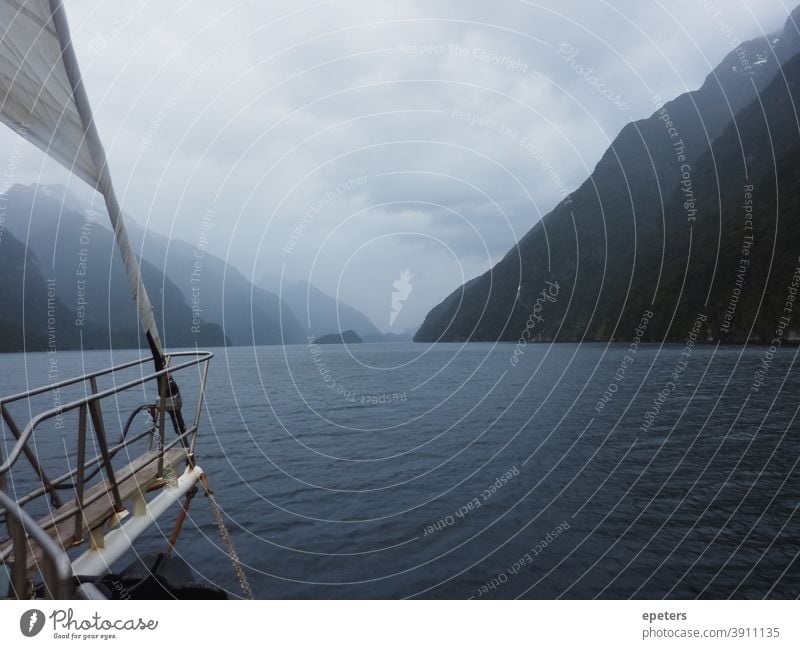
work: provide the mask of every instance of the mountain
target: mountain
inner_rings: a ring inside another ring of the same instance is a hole
[[[600,160],[589,179],[545,217],[491,270],[462,286],[429,313],[415,337],[415,341],[512,340],[602,340],[632,338],[645,313],[654,313],[644,333],[645,339],[686,339],[686,321],[670,325],[672,311],[683,296],[681,289],[690,233],[697,256],[714,259],[721,244],[737,248],[718,227],[715,241],[712,229],[733,214],[709,218],[707,193],[725,185],[733,203],[744,200],[742,187],[735,191],[720,171],[737,150],[730,151],[731,133],[738,129],[733,120],[744,109],[756,111],[761,93],[778,103],[776,86],[791,87],[783,76],[796,65],[792,58],[800,49],[800,9],[795,9],[779,38],[760,38],[740,45],[708,76],[701,88],[662,105],[659,97],[653,98],[657,109],[649,118],[626,125]],[[691,275],[687,285],[696,290],[707,276]],[[710,146],[722,135],[726,146],[720,150]],[[742,331],[725,333],[728,340],[740,340]],[[751,112],[743,123],[755,129]],[[724,302],[725,290],[712,294]],[[708,304],[709,313],[722,305]],[[703,337],[717,335],[712,331],[703,331]],[[764,128],[754,130],[763,138]],[[701,240],[706,248],[695,249]]]
[[[131,218],[126,223],[132,245],[140,259],[143,278],[155,310],[162,338],[167,346],[205,346],[298,343],[306,342],[305,328],[275,295],[249,282],[238,270],[206,251],[207,239],[194,245],[178,240],[171,240],[143,229]],[[7,194],[8,216],[5,223],[20,240],[27,240],[38,267],[42,272],[66,279],[64,301],[85,316],[85,321],[101,325],[99,338],[92,337],[93,347],[109,346],[109,329],[115,346],[138,346],[138,321],[105,210],[95,211],[62,186],[14,185]]]
[[[34,278],[43,277],[52,279],[58,301],[65,316],[58,319],[58,348],[74,348],[79,346],[82,333],[84,348],[147,346],[139,329],[137,312],[112,232],[98,216],[81,209],[81,205],[64,193],[64,188],[33,185],[29,186],[13,185],[2,198],[5,205],[5,227],[16,243],[27,242],[26,271]],[[217,346],[226,344],[222,329],[197,317],[176,286],[154,265],[141,261],[142,277],[153,305],[162,340],[167,347]],[[16,313],[12,295],[6,295],[0,304],[5,314]],[[20,254],[9,241],[8,253]],[[40,339],[37,333],[33,339],[40,348]]]
[[[314,338],[332,331],[354,330],[362,339],[379,337],[383,335],[365,314],[355,308],[325,293],[310,283],[303,281],[285,281],[281,284],[280,278],[266,275],[260,280],[260,285],[279,294],[291,311],[307,329],[309,337]]]
[[[317,345],[328,344],[358,344],[363,342],[356,332],[349,330],[343,332],[324,335],[314,340],[313,344]]]
[[[0,352],[34,351],[74,346],[78,340],[74,327],[61,325],[74,322],[75,314],[58,297],[58,283],[41,273],[32,253],[9,232],[0,228],[0,275],[3,279],[0,285]],[[93,329],[92,334],[97,335],[97,331]]]
[[[630,327],[638,311],[646,307],[647,299],[660,275],[659,293],[670,298],[671,309],[657,309],[649,327],[654,338],[685,336],[702,313],[704,334],[709,339],[730,342],[754,341],[764,343],[800,340],[800,307],[795,310],[794,301],[800,282],[800,124],[797,111],[800,100],[800,54],[784,65],[780,74],[762,92],[757,100],[741,111],[693,168],[697,220],[690,232],[676,228],[669,229],[661,247],[652,242],[641,257],[663,253],[663,270],[652,264],[639,263],[629,301],[620,311]],[[679,193],[673,197],[667,211],[671,214],[679,214],[682,198]]]
[[[363,342],[368,343],[387,343],[412,342],[418,327],[411,327],[398,334],[390,332],[376,335],[371,335],[363,337]]]
[[[190,304],[194,304],[208,321],[220,324],[232,345],[255,345],[298,344],[307,342],[306,330],[302,322],[295,316],[290,307],[272,292],[254,284],[235,268],[207,251],[209,233],[213,228],[213,223],[206,218],[201,223],[199,238],[195,245],[179,240],[166,238],[144,229],[134,221],[129,221],[129,231],[133,246],[143,257],[156,267],[163,268]]]

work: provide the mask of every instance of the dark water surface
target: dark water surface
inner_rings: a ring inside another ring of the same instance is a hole
[[[256,594],[262,598],[460,598],[797,597],[800,593],[799,457],[797,349],[697,347],[687,356],[681,346],[644,346],[631,356],[627,345],[529,345],[514,367],[512,345],[396,345],[308,346],[218,349],[212,365],[198,453],[199,463],[207,471]],[[204,579],[240,592],[204,497],[196,497],[177,549]],[[3,394],[47,382],[48,354],[0,355],[0,390]],[[57,353],[60,379],[110,363],[109,352]],[[172,520],[140,542],[139,549],[163,548]],[[63,448],[75,434],[62,429],[41,440],[42,449]],[[136,401],[125,398],[105,416],[118,426]],[[114,363],[139,355],[115,351]]]

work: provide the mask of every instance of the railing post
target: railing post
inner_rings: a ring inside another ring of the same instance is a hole
[[[200,420],[204,399],[204,395],[207,381],[209,366],[209,361],[208,359],[203,362],[203,367],[199,389],[198,400],[196,408],[193,427],[195,432],[193,434],[190,446],[190,456],[194,455],[197,436],[199,429]]]
[[[27,571],[26,567],[27,557],[26,551],[27,547],[27,537],[21,525],[7,509],[6,511],[6,524],[12,543],[14,550],[14,562],[11,567],[11,587],[15,595],[18,599],[22,597],[26,594],[27,586]],[[5,493],[6,489],[5,475],[0,475],[0,492]],[[0,449],[0,464],[2,464],[2,449]],[[0,597],[4,597],[3,593],[0,593]]]
[[[83,536],[83,502],[85,482],[86,442],[87,414],[87,408],[85,404],[79,408],[79,426],[78,437],[76,499],[78,507],[75,517],[74,541],[77,542],[81,540]]]
[[[97,400],[92,400],[88,403],[92,422],[101,452],[109,483],[111,487],[115,509],[119,512],[123,510],[123,507],[117,482],[115,478],[107,443],[101,410]],[[90,383],[93,394],[97,394],[97,385],[95,377],[91,376]]]
[[[45,557],[43,561],[42,573],[44,585],[45,598],[53,600],[58,599],[59,581],[53,561]]]
[[[159,405],[159,418],[158,457],[158,478],[163,477],[164,465],[165,431],[166,397],[169,391],[168,387],[169,385],[168,375],[159,376],[159,386],[160,390]]]
[[[13,540],[14,562],[14,586],[16,597],[21,598],[28,598],[27,559],[28,543],[35,543],[40,547],[43,560],[42,570],[45,581],[45,592],[48,597],[63,599],[71,597],[73,589],[73,573],[69,558],[61,546],[52,538],[10,497],[4,492],[0,491],[0,507],[5,508],[7,516],[15,521],[14,528],[18,530]]]
[[[8,524],[13,546],[13,555],[14,559],[11,578],[14,591],[17,599],[27,598],[28,583],[27,568],[27,559],[28,541],[27,536],[21,523],[13,519],[12,515],[7,510]]]

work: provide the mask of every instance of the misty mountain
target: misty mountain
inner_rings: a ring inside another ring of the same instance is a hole
[[[412,342],[417,331],[418,327],[411,327],[400,333],[395,333],[391,332],[367,336],[363,338],[363,342],[368,343],[387,343]]]
[[[57,318],[58,349],[78,347],[81,333],[86,348],[147,346],[140,334],[137,312],[112,232],[99,215],[82,209],[75,199],[64,195],[63,188],[15,185],[4,195],[6,235],[10,234],[24,250],[27,241],[26,272],[33,277],[31,286],[24,284],[26,300],[39,320],[41,305],[31,303],[41,301],[40,277],[52,279],[62,315]],[[220,327],[196,318],[180,291],[156,266],[142,261],[141,272],[151,300],[164,345],[174,347],[224,345],[226,341]],[[6,320],[21,317],[13,294],[6,294],[0,303]],[[29,329],[26,322],[26,335],[41,349],[40,323]],[[9,239],[7,248],[3,251],[4,263],[14,263],[5,258],[5,254],[19,256],[20,252]]]
[[[144,229],[134,221],[129,220],[129,231],[133,246],[142,257],[157,267],[164,268],[167,274],[183,294],[188,303],[198,309],[206,320],[220,324],[232,345],[257,345],[296,344],[306,342],[306,328],[287,304],[282,302],[273,292],[252,283],[236,268],[207,251],[209,237],[213,236],[213,222],[207,217],[201,221],[195,245],[176,239],[171,240]]]
[[[370,338],[374,340],[383,335],[367,316],[355,308],[325,293],[310,283],[303,281],[284,281],[282,285],[279,278],[267,275],[258,284],[280,295],[291,311],[307,330],[309,338],[316,338],[332,332],[353,330],[364,340]]]
[[[658,303],[672,308],[657,309],[650,327],[651,338],[683,338],[701,313],[706,337],[727,342],[755,341],[768,344],[775,340],[800,340],[800,306],[795,310],[794,301],[800,280],[800,128],[797,111],[800,94],[800,54],[784,65],[782,71],[761,94],[759,99],[741,111],[693,169],[697,222],[691,230],[679,227],[667,228],[663,241],[650,241],[637,268],[628,303],[618,309],[630,328],[638,312],[646,308],[657,281],[659,286]],[[683,198],[678,191],[669,205],[667,213],[679,215]],[[643,263],[647,257],[664,259],[663,269],[654,263]]]
[[[359,344],[363,342],[356,332],[352,330],[347,330],[342,332],[327,334],[315,339],[312,343],[316,345],[337,344]]]
[[[58,284],[42,274],[31,252],[9,232],[0,229],[0,275],[3,279],[0,285],[0,352],[13,352],[27,350],[41,350],[75,346],[77,340],[76,329],[71,326],[62,331],[60,324],[74,321],[75,314],[57,297]]]
[[[798,126],[785,116],[794,85],[800,39],[795,21],[800,21],[800,9],[795,9],[781,36],[751,40],[730,53],[699,88],[663,105],[659,97],[654,97],[655,112],[647,119],[627,124],[604,155],[588,180],[544,218],[491,270],[461,287],[430,312],[414,340],[420,341],[499,340],[600,340],[632,338],[645,313],[654,312],[643,335],[648,340],[685,340],[688,325],[699,312],[695,298],[700,294],[716,301],[699,304],[709,315],[709,327],[701,336],[739,340],[746,336],[746,328],[719,329],[720,314],[728,308],[731,281],[736,281],[737,267],[730,268],[731,258],[741,250],[741,206],[746,200],[744,187],[758,183],[759,237],[770,236],[768,206],[777,204],[777,184],[767,182],[772,162],[762,149],[776,141],[781,156],[771,173],[778,173],[784,189],[793,187],[792,149]],[[781,194],[780,235],[791,237],[790,205]],[[756,319],[757,330],[773,330],[772,314],[762,308]],[[772,121],[764,123],[759,102],[767,102]],[[724,198],[721,205],[715,203],[718,190]],[[742,163],[750,175],[738,173]]]

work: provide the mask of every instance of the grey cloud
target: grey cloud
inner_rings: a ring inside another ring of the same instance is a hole
[[[394,329],[418,324],[428,310],[463,281],[487,269],[568,192],[584,180],[617,132],[629,121],[652,113],[651,92],[669,97],[696,87],[738,40],[778,30],[792,6],[780,0],[709,2],[705,0],[587,2],[583,0],[481,2],[477,0],[281,2],[203,2],[165,9],[160,3],[80,3],[67,7],[79,55],[125,209],[157,232],[195,242],[203,215],[212,205],[217,213],[212,251],[228,259],[249,276],[266,272],[310,280],[355,305],[386,329],[391,284],[407,267],[416,274],[415,289]],[[17,182],[64,182],[64,173],[28,147],[16,172]],[[336,196],[308,223],[292,255],[283,250],[305,213],[331,191]],[[623,110],[586,79],[592,76],[629,108]],[[370,180],[354,190],[338,192],[336,186],[364,175]],[[439,203],[463,215],[460,219],[414,202]],[[487,194],[508,214],[508,226],[490,199],[467,186],[471,182]],[[0,135],[0,151],[12,151],[13,135]],[[578,52],[570,61],[561,48],[565,43]],[[374,207],[394,200],[408,202],[395,207]]]

